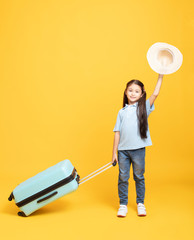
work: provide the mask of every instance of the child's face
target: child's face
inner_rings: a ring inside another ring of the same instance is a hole
[[[136,84],[131,84],[127,89],[125,92],[126,95],[128,99],[128,103],[130,104],[134,104],[136,102],[140,99],[142,95],[142,91],[140,86]]]

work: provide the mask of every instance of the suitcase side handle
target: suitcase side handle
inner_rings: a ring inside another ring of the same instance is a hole
[[[54,192],[48,196],[47,196],[44,198],[38,200],[37,203],[40,203],[56,195],[57,194],[59,193],[56,191]]]

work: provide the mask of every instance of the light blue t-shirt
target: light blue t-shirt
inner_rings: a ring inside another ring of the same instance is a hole
[[[118,114],[116,123],[113,132],[119,131],[120,133],[120,139],[118,147],[118,150],[130,150],[137,149],[152,145],[152,142],[150,136],[149,128],[148,126],[147,137],[146,139],[142,139],[140,135],[138,123],[137,112],[137,107],[138,103],[137,102],[132,105],[130,105],[126,104],[126,106],[120,110]],[[146,101],[147,118],[151,113],[155,108],[153,104],[150,108],[150,103],[148,98]]]

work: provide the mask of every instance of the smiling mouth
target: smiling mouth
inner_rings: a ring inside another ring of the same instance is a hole
[[[136,98],[135,97],[131,97],[130,100],[132,101],[136,101]]]

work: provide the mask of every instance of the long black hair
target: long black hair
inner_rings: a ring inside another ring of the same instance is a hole
[[[141,87],[142,93],[142,95],[138,101],[137,114],[139,126],[140,135],[142,139],[148,138],[147,137],[148,124],[147,119],[146,102],[146,92],[144,88],[144,84],[141,81],[137,80],[132,80],[127,83],[126,88],[124,92],[123,101],[123,106],[124,108],[127,103],[128,105],[128,99],[125,93],[129,86],[133,84],[136,84]]]

